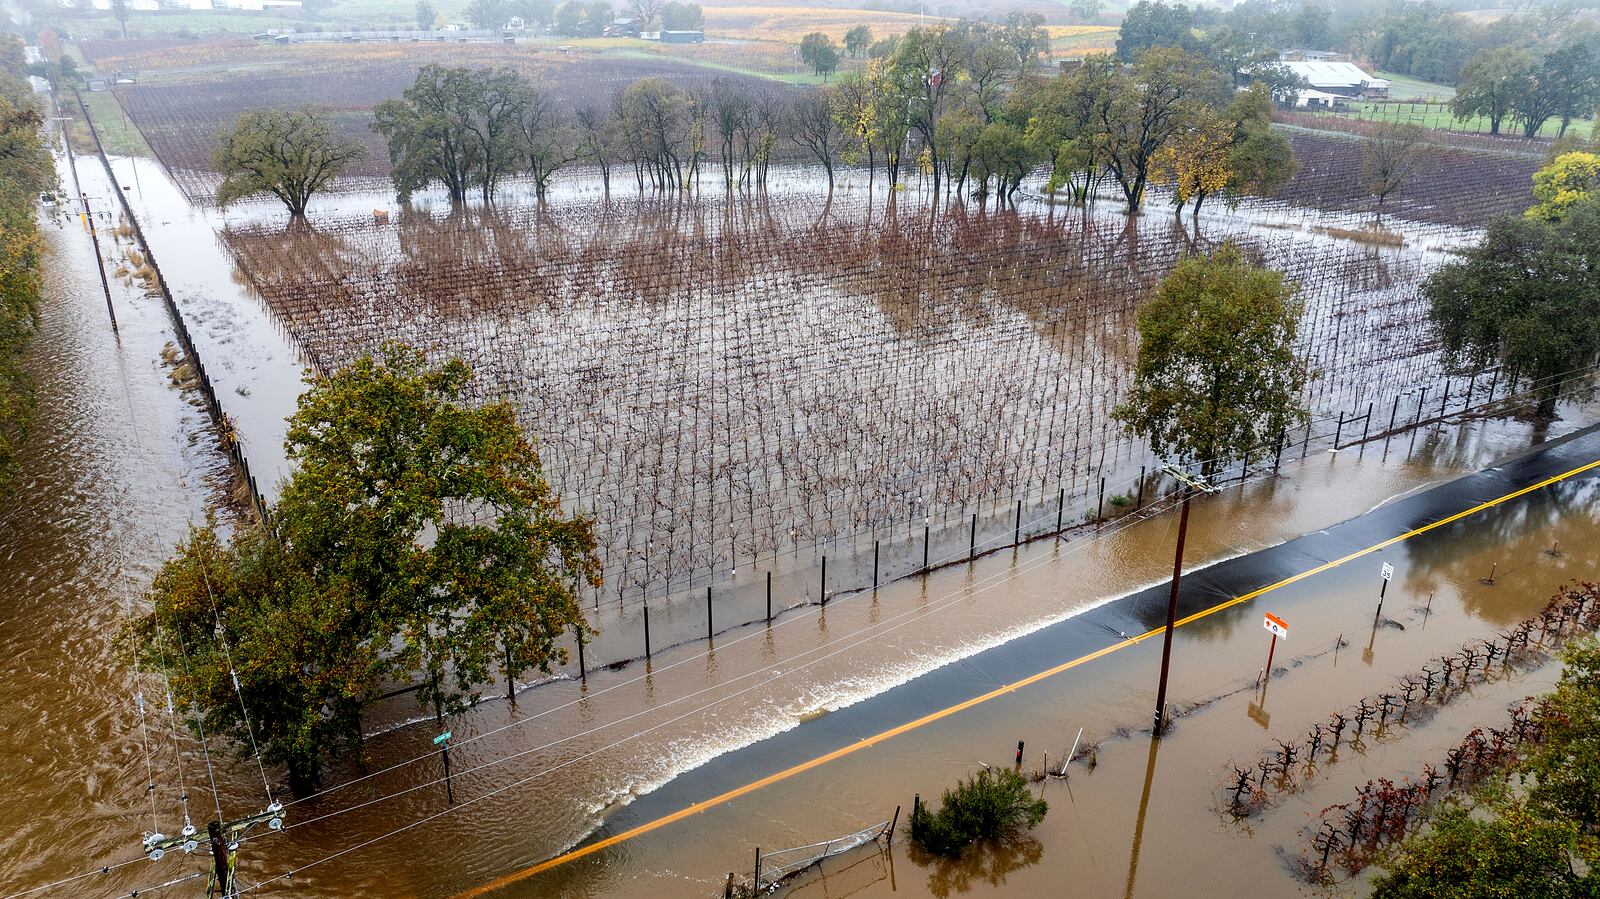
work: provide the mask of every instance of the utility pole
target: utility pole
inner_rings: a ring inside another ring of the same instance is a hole
[[[263,812],[232,821],[211,821],[206,828],[208,847],[213,863],[206,896],[224,898],[237,896],[236,876],[239,842],[250,827],[264,823],[273,831],[281,830],[283,826],[283,805],[273,801]],[[199,847],[196,828],[187,822],[178,836],[168,837],[159,833],[148,834],[142,842],[147,855],[151,860],[160,860],[169,850],[180,849],[186,853],[192,853]]]
[[[111,297],[97,230],[94,220],[89,198],[86,194],[82,194],[79,199],[83,208],[83,212],[91,237],[97,264],[97,270],[100,276],[109,317],[113,332],[118,332],[118,328]]]
[[[62,135],[78,196],[64,198],[79,203],[82,207],[81,214],[92,239],[97,264],[112,329],[115,334],[119,331],[114,310],[97,231],[88,195],[81,190],[82,186],[78,179],[75,157],[66,138],[66,131],[63,125]],[[65,122],[73,120],[69,117],[56,116],[52,120]]]
[[[1158,737],[1163,733],[1166,725],[1165,708],[1172,642],[1178,602],[1189,512],[1190,500],[1196,490],[1207,494],[1215,489],[1203,481],[1172,465],[1164,465],[1163,470],[1180,482],[1182,494],[1180,520],[1175,553],[1174,570],[1166,618],[1160,675],[1154,718],[1154,735]]]

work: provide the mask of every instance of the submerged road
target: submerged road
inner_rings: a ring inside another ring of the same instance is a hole
[[[616,813],[588,842],[564,854],[511,873],[460,894],[465,898],[491,893],[580,858],[591,855],[1054,676],[1163,634],[1170,585],[1162,582],[933,671],[892,689],[710,762],[679,777]],[[1375,586],[1378,564],[1398,544],[1564,481],[1600,477],[1600,429],[1598,425],[1546,445],[1505,463],[1415,494],[1340,524],[1276,546],[1185,573],[1179,600],[1179,627],[1230,610],[1240,614],[1251,600],[1368,556]],[[1176,684],[1182,684],[1182,656],[1174,655]],[[1108,641],[1108,634],[1131,635]]]

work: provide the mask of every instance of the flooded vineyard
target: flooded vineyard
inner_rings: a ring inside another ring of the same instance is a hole
[[[282,472],[282,418],[300,389],[300,366],[327,373],[395,339],[473,366],[472,399],[513,404],[565,505],[595,518],[606,583],[591,596],[594,643],[535,682],[491,685],[449,724],[452,768],[442,767],[434,721],[400,685],[370,708],[362,758],[335,758],[320,793],[286,796],[283,773],[165,713],[160,675],[123,666],[112,636],[186,525],[227,504],[227,465],[192,387],[169,375],[171,324],[130,276],[112,282],[123,332],[101,333],[92,250],[68,219],[50,233],[63,292],[46,324],[71,352],[34,358],[47,408],[27,497],[0,507],[6,627],[25,663],[0,691],[0,719],[17,727],[26,763],[7,774],[7,794],[55,798],[56,820],[14,803],[0,809],[0,851],[26,861],[0,875],[0,896],[189,894],[204,884],[204,853],[144,861],[139,835],[286,803],[286,827],[251,832],[238,848],[246,895],[310,896],[717,896],[764,849],[782,859],[873,826],[1015,750],[1053,811],[1033,836],[946,862],[896,843],[838,854],[786,884],[786,895],[1059,895],[1189,896],[1202,881],[1218,891],[1310,895],[1323,818],[1374,777],[1429,770],[1554,677],[1553,645],[1512,636],[1568,580],[1593,577],[1600,492],[1578,463],[1600,457],[1595,398],[1574,389],[1553,422],[1519,418],[1534,385],[1510,371],[1447,368],[1418,288],[1485,216],[1525,201],[1525,159],[1443,155],[1379,227],[1347,181],[1357,157],[1340,137],[1294,138],[1309,166],[1272,201],[1210,206],[1199,222],[1060,205],[1024,191],[1014,212],[947,205],[916,186],[883,195],[850,172],[825,196],[816,170],[779,165],[768,193],[727,195],[713,186],[669,198],[604,191],[588,173],[565,172],[549,203],[529,204],[527,183],[507,183],[497,206],[446,213],[436,191],[401,209],[387,192],[360,193],[387,169],[375,158],[292,228],[265,202],[213,209],[201,123],[236,113],[241,91],[205,95],[158,83],[117,89],[161,159],[81,160],[84,193],[127,196],[236,432],[258,471]],[[1227,242],[1296,283],[1306,311],[1296,346],[1316,371],[1303,393],[1312,421],[1218,472],[1219,493],[1196,501],[1177,658],[1173,735],[1150,741],[1151,676],[1175,531],[1173,483],[1110,416],[1131,381],[1138,305],[1180,258]],[[1409,713],[1329,735],[1329,727],[1469,651],[1466,674]],[[361,106],[410,76],[385,48],[360,49],[371,79],[349,90]],[[1259,682],[1262,605],[1294,623],[1269,683]],[[262,90],[283,97],[350,72],[346,68],[277,70]],[[544,871],[552,856],[670,818],[670,823]],[[1336,895],[1362,886],[1356,856],[1319,867]],[[1379,559],[1400,569],[1385,612],[1370,607]],[[125,223],[103,214],[109,264],[126,258]],[[1228,788],[1263,761],[1258,802]],[[1264,588],[1262,601],[1224,609],[1231,599]],[[1485,647],[1505,646],[1492,676]]]
[[[239,225],[226,234],[240,267],[319,370],[331,371],[390,340],[410,341],[434,358],[460,357],[474,367],[477,397],[511,402],[540,442],[542,461],[565,502],[597,519],[610,603],[634,607],[642,596],[731,584],[738,572],[831,553],[836,573],[853,557],[860,582],[863,546],[899,531],[955,533],[981,508],[986,537],[1105,514],[1107,488],[1118,507],[1157,491],[1153,459],[1110,418],[1130,378],[1137,304],[1182,255],[1229,240],[1299,285],[1306,311],[1299,346],[1318,373],[1305,390],[1319,440],[1334,436],[1334,419],[1349,416],[1347,439],[1442,412],[1420,402],[1428,394],[1455,407],[1507,391],[1499,372],[1456,374],[1442,368],[1417,286],[1440,258],[1433,250],[1384,249],[1299,231],[1254,227],[1246,218],[1197,238],[1158,215],[1138,219],[1041,208],[992,216],[853,195],[828,202],[805,194],[753,199],[579,201],[443,217],[415,211],[379,225],[370,216],[322,217],[313,230]],[[1291,446],[1311,431],[1281,438]]]

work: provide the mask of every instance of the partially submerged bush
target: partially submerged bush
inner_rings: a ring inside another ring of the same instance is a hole
[[[1045,801],[1032,795],[1023,776],[1011,769],[985,769],[943,793],[940,808],[935,812],[920,804],[914,809],[910,820],[912,843],[925,852],[958,858],[976,840],[1008,837],[1037,826],[1045,817],[1048,807]]]

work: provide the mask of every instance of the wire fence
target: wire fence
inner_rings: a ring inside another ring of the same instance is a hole
[[[177,341],[187,360],[196,372],[198,389],[236,475],[248,491],[250,506],[263,524],[268,521],[267,507],[259,490],[237,432],[220,402],[182,314],[174,300],[165,278],[150,248],[138,219],[116,179],[97,129],[78,90],[74,88],[73,93],[105,171],[111,192],[115,195],[145,261],[154,273],[156,286],[173,323]]]
[[[829,858],[847,853],[871,843],[886,847],[891,839],[899,809],[894,817],[849,834],[820,842],[763,853],[758,847],[755,852],[755,865],[751,884],[736,884],[730,874],[729,886],[724,891],[725,896],[757,896],[772,892],[789,879]]]

